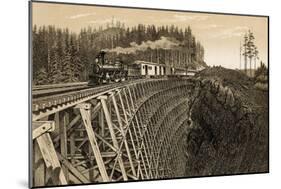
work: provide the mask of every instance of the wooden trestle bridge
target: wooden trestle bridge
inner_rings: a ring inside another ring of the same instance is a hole
[[[142,79],[89,88],[84,82],[74,85],[65,85],[34,87],[32,93],[33,97],[32,104],[32,141],[33,145],[32,170],[32,186],[60,185],[103,182],[171,178],[184,176],[185,159],[184,140],[185,129],[188,123],[188,97],[194,86],[193,79],[167,78],[159,79]]]

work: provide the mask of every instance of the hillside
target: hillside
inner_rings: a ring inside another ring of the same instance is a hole
[[[265,172],[269,172],[268,161],[268,126],[268,91],[258,89],[254,86],[255,81],[239,71],[217,67],[215,68],[209,68],[202,71],[196,75],[197,84],[194,93],[190,102],[190,114],[193,125],[189,130],[186,138],[187,144],[187,158],[188,156],[186,171],[187,176],[215,175],[244,173]]]

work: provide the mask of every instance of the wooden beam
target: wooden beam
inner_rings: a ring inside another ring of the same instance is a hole
[[[54,131],[55,127],[55,125],[54,121],[33,121],[32,124],[32,138],[33,140],[38,137],[47,132],[51,132]]]
[[[106,170],[105,165],[100,152],[98,144],[96,139],[95,134],[92,127],[90,115],[91,115],[91,109],[90,111],[91,105],[92,104],[82,103],[77,106],[80,110],[80,111],[84,125],[86,129],[86,130],[92,150],[96,159],[101,176],[103,180],[103,181],[108,182],[110,181]]]
[[[81,115],[77,115],[77,117],[76,115],[74,119],[72,119],[72,121],[68,124],[67,129],[68,130],[70,131],[73,126],[81,119]],[[53,141],[54,141],[55,145],[59,140],[60,139],[60,135],[59,135],[55,137]]]
[[[74,137],[75,133],[71,133],[69,138],[70,140],[70,146],[69,144],[70,148],[70,157],[73,158],[75,154],[76,150],[75,143],[75,138]],[[73,164],[76,162],[72,159],[71,158],[71,163]]]
[[[59,180],[61,185],[66,185],[67,183],[64,173],[61,170],[61,166],[59,161],[53,144],[50,136],[49,133],[46,133],[37,138],[36,139],[37,142],[45,162],[47,168],[51,167],[53,171],[54,170],[58,168],[60,169],[59,176],[58,180]],[[57,178],[52,178],[55,179]]]
[[[130,174],[127,174],[127,176],[134,180],[138,180],[139,179],[135,176]],[[114,169],[119,172],[122,173],[120,169],[116,167]],[[113,168],[112,164],[111,166],[110,164],[109,167]]]
[[[119,92],[118,95],[121,105],[121,106],[123,113],[125,121],[126,126],[127,124],[126,129],[126,134],[128,130],[130,140],[132,145],[136,160],[137,161],[138,161],[138,157],[139,159],[137,152],[134,139],[133,140],[133,136],[129,126],[129,122],[126,111],[124,103],[122,97],[121,92]],[[139,178],[139,172],[136,171],[136,177]],[[125,93],[124,89],[123,92]]]
[[[34,182],[33,186],[37,187],[40,186],[45,186],[45,167],[44,162],[40,149],[36,140],[33,143],[33,149],[34,153],[33,158],[34,158],[33,165],[33,172]]]
[[[132,170],[134,176],[136,176],[136,173],[133,163],[130,151],[126,138],[126,137],[123,126],[121,119],[121,118],[117,104],[115,97],[115,96],[112,97],[113,103],[117,117],[118,122],[121,133],[122,134],[125,146],[129,161],[131,166],[131,170]]]
[[[103,109],[105,117],[110,134],[113,142],[113,146],[118,149],[119,149],[118,141],[117,141],[115,133],[113,127],[111,118],[111,114],[108,109],[104,96],[102,96],[98,99],[100,99]],[[118,158],[118,162],[122,172],[123,178],[125,181],[128,180],[128,179],[125,168],[123,163],[122,156],[119,156]]]
[[[104,119],[104,115],[102,110],[100,108],[99,115],[99,120],[98,118],[99,122],[99,125],[101,129],[100,132],[101,137],[105,137],[105,130]],[[105,148],[104,143],[102,146],[103,151]]]
[[[73,163],[71,163],[65,158],[60,154],[58,152],[57,154],[63,165],[65,165],[66,168],[80,181],[85,184],[86,183],[90,183],[90,181],[81,173],[71,164]]]
[[[94,166],[94,158],[92,158],[91,153],[92,149],[91,145],[88,145],[88,153],[89,155],[88,160],[91,168],[92,167]],[[94,169],[90,169],[89,172],[89,178],[90,182],[94,182],[95,173],[94,175]]]
[[[59,112],[59,123],[60,141],[60,152],[62,156],[66,158],[67,156],[67,126],[69,122],[69,114],[66,112]],[[62,169],[66,177],[67,181],[69,180],[68,169],[64,166],[66,165],[62,165]]]

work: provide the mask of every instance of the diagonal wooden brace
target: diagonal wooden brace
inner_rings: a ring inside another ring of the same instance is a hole
[[[115,97],[114,95],[112,98],[112,99],[115,110],[117,116],[118,122],[125,145],[126,150],[129,160],[129,161],[131,168],[132,171],[134,176],[136,176],[136,173],[135,168],[133,164],[133,160],[132,159],[131,154],[128,143],[127,142],[126,136],[125,133],[121,119],[121,118],[117,104]],[[120,91],[116,92],[119,93],[119,92]]]
[[[51,132],[55,130],[55,125],[54,121],[33,121],[32,124],[32,138],[33,140],[38,137],[47,132]]]
[[[59,169],[58,180],[59,183],[54,183],[55,185],[57,184],[66,185],[67,183],[65,176],[62,170],[61,169],[61,165],[58,158],[52,141],[49,132],[53,130],[54,130],[54,125],[55,125],[53,121],[36,121],[32,123],[33,131],[33,138],[38,145],[43,158],[46,166],[47,168],[51,168],[52,171]],[[56,180],[58,178],[52,178],[52,180]]]
[[[104,182],[106,182],[110,181],[107,173],[103,159],[101,155],[101,154],[96,137],[92,127],[91,120],[91,104],[87,103],[81,103],[76,106],[76,108],[79,108],[84,125],[89,139],[90,144],[96,160],[101,176]]]
[[[100,96],[98,99],[100,100],[102,105],[105,117],[109,130],[113,143],[114,147],[118,149],[119,149],[119,145],[117,140],[116,137],[114,130],[113,125],[109,111],[105,100],[107,99],[106,96]],[[121,156],[118,157],[118,161],[122,174],[123,178],[125,181],[128,180],[127,174],[125,168],[124,169],[124,164]]]

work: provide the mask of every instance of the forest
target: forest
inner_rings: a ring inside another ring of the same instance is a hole
[[[195,69],[199,66],[206,66],[204,59],[204,48],[196,39],[190,27],[183,29],[173,25],[167,26],[160,26],[139,24],[133,27],[126,27],[118,21],[115,23],[109,24],[104,28],[100,27],[96,28],[90,27],[82,28],[79,33],[72,32],[67,28],[58,28],[54,26],[40,26],[34,25],[32,31],[32,51],[33,85],[53,84],[86,81],[96,57],[101,50],[107,51],[108,59],[113,61],[117,57],[125,63],[129,64],[136,60],[142,60],[154,62],[161,64],[169,64],[178,67],[190,67]]]

